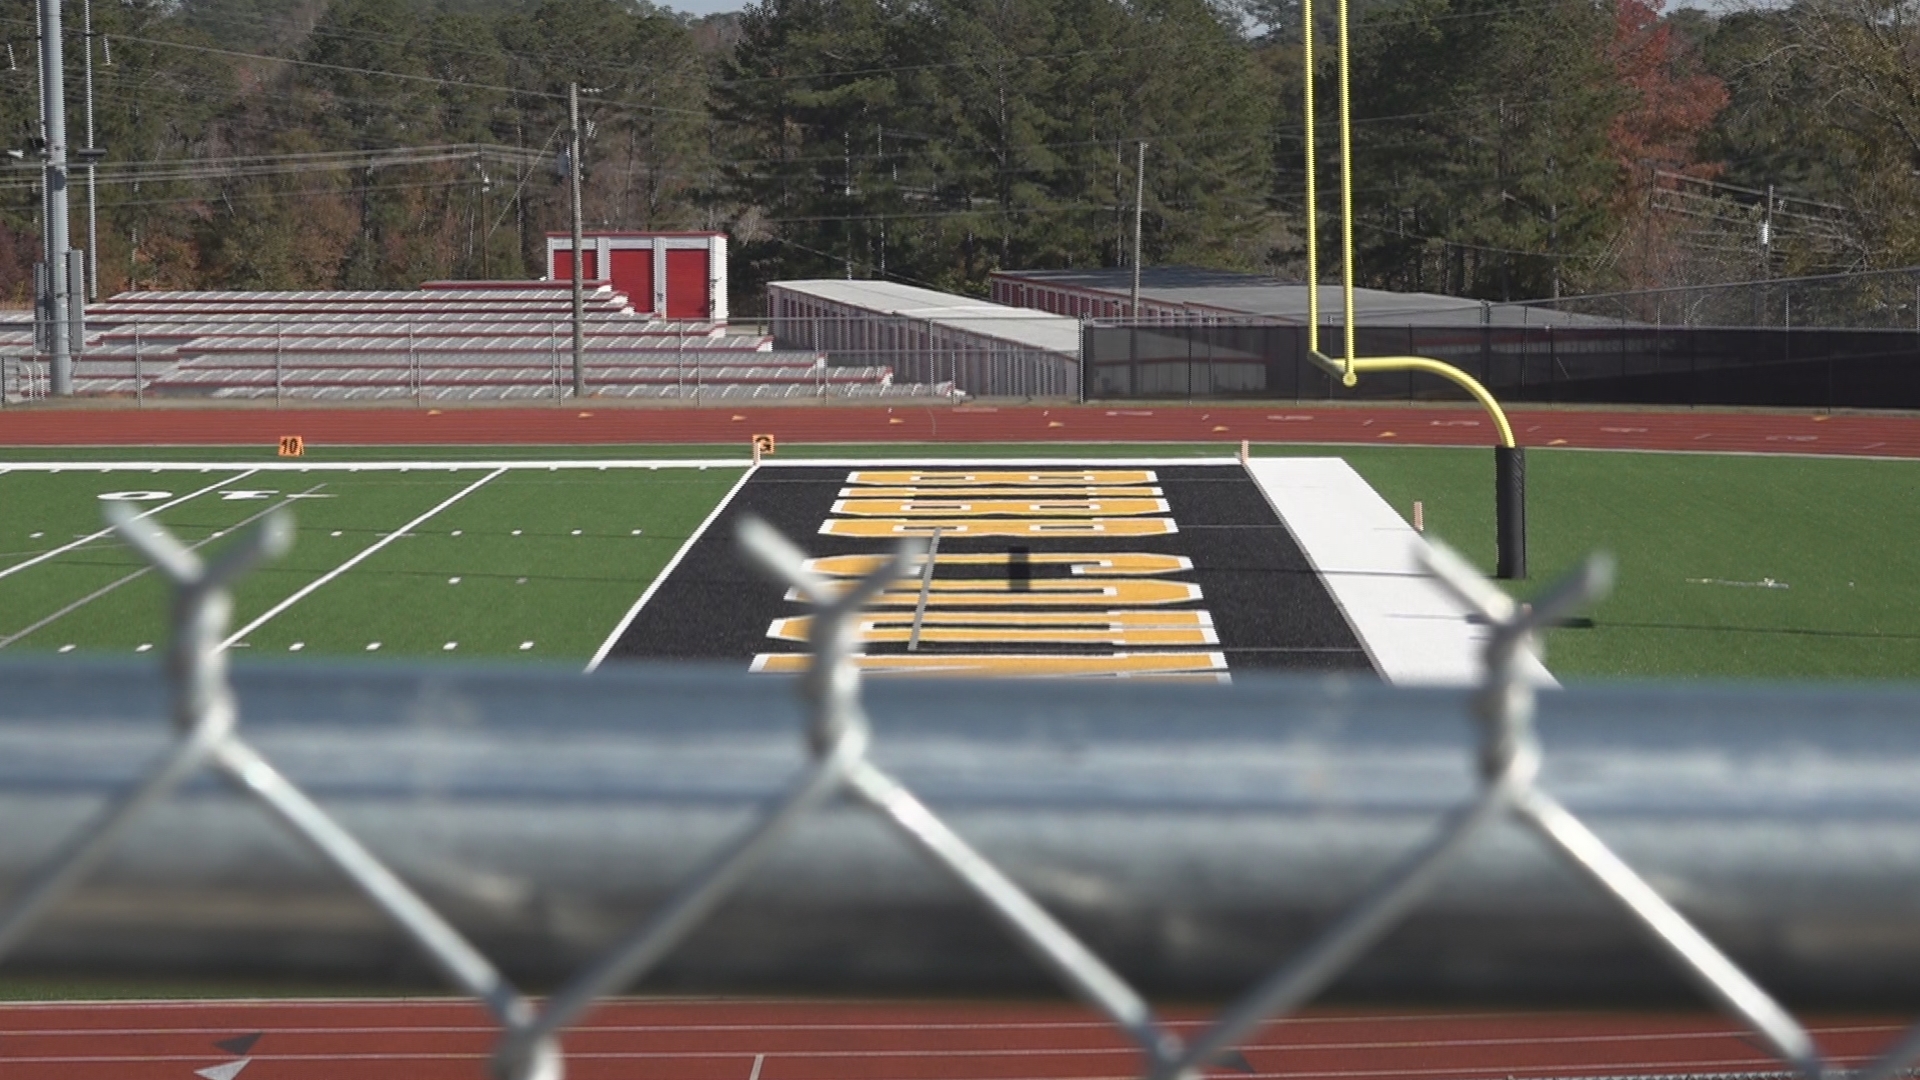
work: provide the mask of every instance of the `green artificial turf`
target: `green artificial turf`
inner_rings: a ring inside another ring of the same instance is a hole
[[[1920,678],[1920,501],[1920,462],[1851,459],[1528,450],[1529,554],[1533,581],[1513,585],[1515,595],[1526,596],[1594,550],[1610,551],[1619,562],[1615,592],[1593,611],[1593,627],[1557,630],[1548,636],[1548,665],[1561,677],[1692,677],[1782,679]],[[1339,451],[1402,516],[1411,519],[1414,500],[1423,501],[1428,533],[1456,546],[1489,573],[1494,560],[1491,452],[1472,449],[1351,448]]]
[[[310,593],[243,639],[250,655],[519,657],[584,662],[741,474],[740,469],[506,471]],[[319,496],[294,502],[297,533],[292,551],[249,574],[236,588],[232,627],[238,630],[489,473],[437,468],[404,472],[254,474],[228,487]],[[94,598],[13,642],[9,651],[134,652],[166,641],[167,586],[128,550],[108,538],[0,579],[0,639],[11,638],[95,593]],[[0,571],[85,531],[98,530],[99,493],[140,487],[184,493],[222,475],[62,472],[0,474]],[[216,492],[155,515],[186,544],[207,542],[210,555],[229,537],[214,537],[275,504],[275,499],[225,500]]]
[[[1530,450],[1531,581],[1513,587],[1524,596],[1593,549],[1610,550],[1621,564],[1617,591],[1593,613],[1593,626],[1553,632],[1548,663],[1562,677],[1920,678],[1920,557],[1910,539],[1920,527],[1920,461],[1591,452]],[[385,656],[520,657],[585,662],[741,472],[716,467],[507,471],[307,596],[246,638],[251,655],[322,655]],[[247,578],[237,591],[234,626],[238,628],[487,473],[441,467],[398,473],[256,473],[229,486],[329,496],[297,502],[298,541],[291,553]],[[122,547],[104,540],[0,579],[0,640],[98,591],[102,594],[9,646],[8,651],[127,651],[164,641],[165,587]],[[1345,457],[1405,517],[1422,500],[1429,534],[1453,544],[1486,570],[1493,564],[1492,454],[1484,449],[1385,447],[1261,447],[1261,453]],[[0,571],[99,527],[98,492],[149,487],[184,494],[229,474],[209,473],[0,473]],[[788,448],[780,460],[820,457],[1169,457],[1230,452],[1218,444],[1052,446],[907,445]],[[314,459],[456,461],[734,457],[738,447],[342,448],[316,451]],[[159,515],[185,542],[212,540],[271,503],[203,496]],[[207,448],[35,452],[39,460],[220,460]]]

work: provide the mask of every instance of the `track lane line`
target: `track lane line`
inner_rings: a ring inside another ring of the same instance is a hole
[[[0,570],[0,580],[37,564],[110,535],[114,530],[109,527],[18,564]],[[165,502],[135,517],[146,518],[186,502],[224,486],[255,474],[259,469],[250,468],[185,496]]]
[[[603,642],[584,669],[585,673],[591,673],[597,669],[640,612],[686,555],[733,500],[748,481],[762,466],[753,463],[745,471],[655,577]]]
[[[371,556],[395,540],[405,535],[508,470],[503,466],[494,470],[368,547],[335,568],[301,588],[231,635],[220,644],[219,650],[228,649],[254,631],[324,585]]]

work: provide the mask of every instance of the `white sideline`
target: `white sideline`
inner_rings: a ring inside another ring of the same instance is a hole
[[[2,462],[0,472],[166,472],[245,468],[258,472],[319,472],[470,471],[480,469],[537,470],[631,470],[742,468],[752,463],[744,458],[606,459],[375,460],[338,462],[280,461],[256,463],[185,461],[92,461]],[[764,467],[778,468],[825,467],[838,468],[999,467],[1018,469],[1028,467],[1127,468],[1238,464],[1236,456],[1195,456],[1175,457],[1106,456],[1048,457],[797,457],[760,463]]]
[[[223,641],[219,647],[222,651],[228,649],[264,624],[327,583],[371,556],[393,541],[407,534],[439,513],[508,470],[501,466],[474,482],[396,530],[391,532],[338,566],[290,595]]]
[[[114,531],[109,527],[81,538],[20,563],[0,570],[0,579],[52,558],[110,535]],[[257,470],[247,469],[208,486],[175,499],[170,500],[137,515],[138,518],[145,518],[186,502],[251,475]]]
[[[280,461],[249,464],[238,462],[149,461],[7,462],[0,466],[0,472],[55,472],[59,471],[107,473],[124,471],[165,472],[245,468],[253,472],[453,472],[486,469],[533,470],[580,470],[690,468],[695,469],[743,467],[750,463],[745,457],[700,459],[536,459],[459,461],[453,460],[412,460],[324,462]]]
[[[586,674],[595,671],[643,608],[712,524],[731,503],[733,499],[760,466],[750,465],[659,572],[596,651],[585,668]]]
[[[1415,554],[1427,544],[1342,458],[1255,458],[1247,469],[1324,581],[1380,674],[1391,684],[1472,685],[1480,680],[1486,627],[1468,620],[1468,609],[1420,567]],[[1530,656],[1521,660],[1531,682],[1545,688],[1559,685],[1546,668]]]

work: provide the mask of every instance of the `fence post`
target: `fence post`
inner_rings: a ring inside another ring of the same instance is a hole
[[[409,373],[413,386],[416,408],[420,407],[422,403],[422,374],[416,347],[415,332],[415,327],[410,319],[408,327],[408,347]]]
[[[275,371],[275,396],[276,408],[281,406],[283,375],[283,355],[284,331],[276,330]]]
[[[140,325],[136,322],[134,330],[134,341],[133,368],[137,408],[144,408],[143,372],[142,367],[142,342]]]

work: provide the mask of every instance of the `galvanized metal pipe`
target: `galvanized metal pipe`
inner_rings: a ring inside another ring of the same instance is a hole
[[[1332,921],[1476,792],[1475,736],[1458,692],[1398,690],[1366,681],[1244,679],[1232,686],[869,682],[874,759],[1129,979],[1153,994],[1221,998],[1242,990]],[[730,671],[609,668],[590,678],[540,671],[251,666],[235,673],[243,734],[265,756],[513,976],[548,983],[586,963],[640,922],[808,766],[792,683]],[[1911,690],[1609,687],[1548,694],[1539,705],[1544,789],[1559,798],[1765,987],[1801,1005],[1890,1006],[1920,999],[1920,739]],[[204,777],[140,818],[122,848],[8,959],[14,970],[191,976],[252,974],[428,983],[429,971],[358,894],[250,803]],[[842,805],[802,821],[747,884],[641,988],[711,990],[1033,992],[1053,985],[970,896],[870,814]],[[1639,931],[1520,826],[1501,824],[1475,839],[1409,919],[1335,985],[1349,997],[1578,1001],[1690,992]],[[63,660],[0,666],[0,888],[7,893],[167,746],[166,691],[156,666]]]

